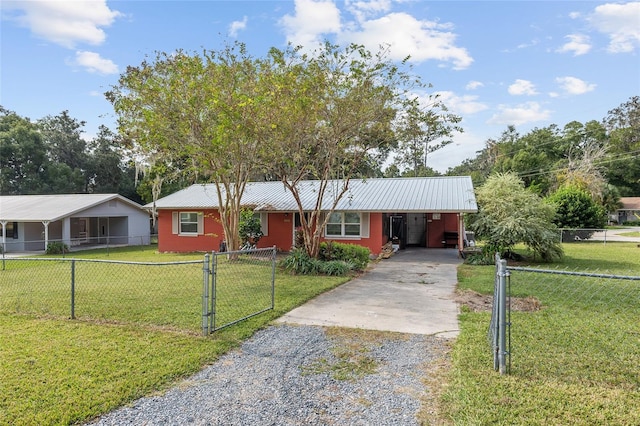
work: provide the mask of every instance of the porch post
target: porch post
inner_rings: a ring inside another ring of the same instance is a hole
[[[66,217],[62,219],[62,233],[61,238],[62,236],[63,243],[70,247],[71,247],[70,218]]]
[[[2,221],[0,221],[0,223],[2,227],[2,252],[5,252],[6,250],[6,224],[9,222],[5,220]]]
[[[42,221],[42,223],[44,227],[44,250],[46,251],[48,244],[49,236],[48,232],[48,228],[50,221]]]

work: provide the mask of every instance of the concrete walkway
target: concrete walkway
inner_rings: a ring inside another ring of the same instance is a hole
[[[457,336],[459,329],[457,316],[459,312],[458,307],[454,299],[454,293],[457,282],[457,267],[461,262],[455,249],[433,249],[413,248],[400,251],[390,258],[382,260],[361,276],[330,291],[319,296],[279,318],[276,322],[310,325],[333,326],[434,335],[448,338]]]

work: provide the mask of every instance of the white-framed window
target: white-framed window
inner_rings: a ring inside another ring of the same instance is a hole
[[[361,214],[356,212],[332,212],[329,216],[325,229],[325,235],[328,237],[358,237],[362,236],[361,227],[362,221]]]
[[[172,233],[174,234],[191,236],[196,235],[201,235],[204,233],[203,216],[203,212],[186,211],[188,212],[172,212]]]

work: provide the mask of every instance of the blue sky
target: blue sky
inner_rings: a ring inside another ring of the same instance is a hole
[[[270,47],[284,48],[288,42],[310,48],[324,39],[341,44],[357,42],[375,51],[380,44],[391,44],[391,54],[400,59],[410,54],[414,72],[433,85],[431,94],[438,93],[449,109],[462,117],[463,134],[456,136],[453,144],[431,155],[428,165],[442,172],[475,155],[488,138],[497,138],[512,123],[522,135],[533,128],[556,124],[562,127],[570,121],[602,120],[609,111],[640,92],[640,2],[560,1],[414,1],[410,0],[336,1],[327,0],[257,1],[1,1],[0,105],[32,120],[69,110],[70,116],[86,122],[86,137],[93,137],[101,123],[115,129],[113,109],[103,95],[129,65],[136,66],[157,51],[219,49],[232,40],[243,41],[254,56],[264,56]]]

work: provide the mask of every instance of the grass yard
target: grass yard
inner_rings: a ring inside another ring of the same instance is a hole
[[[275,309],[203,338],[197,334],[201,313],[202,268],[197,265],[184,265],[195,269],[196,284],[191,285],[191,274],[180,266],[174,276],[163,272],[160,279],[124,267],[122,272],[104,271],[100,262],[85,267],[96,268],[82,291],[81,270],[76,271],[79,285],[78,294],[77,321],[68,320],[68,284],[52,285],[49,268],[68,268],[51,261],[38,272],[31,265],[0,272],[17,274],[8,279],[0,279],[2,295],[20,293],[21,306],[0,304],[0,424],[25,425],[63,425],[84,422],[144,395],[168,388],[178,380],[197,371],[277,317],[321,293],[346,281],[345,277],[302,277],[276,274]],[[149,262],[202,260],[202,255],[158,254],[151,248],[109,249],[108,259]],[[260,264],[248,265],[240,263],[234,264],[233,274],[237,279],[257,274],[264,276],[272,271]],[[224,303],[237,298],[251,299],[252,290],[248,286],[221,288]],[[82,253],[73,253],[74,258],[105,259],[106,251],[93,250]],[[168,313],[149,308],[149,301],[175,307]],[[29,279],[31,292],[14,284],[20,279]],[[81,300],[91,301],[94,308],[81,308]],[[34,286],[45,286],[46,291],[34,292]],[[122,292],[126,297],[104,297]],[[112,316],[114,309],[119,315],[114,323]],[[190,319],[195,309],[195,320]]]
[[[444,414],[455,424],[492,425],[548,424],[553,425],[640,425],[640,304],[640,281],[605,281],[601,284],[590,278],[511,271],[512,296],[534,296],[542,303],[542,310],[535,312],[512,312],[511,323],[511,375],[501,376],[493,370],[493,361],[486,335],[491,313],[463,310],[461,317],[461,333],[452,350],[452,369],[441,401]],[[597,243],[564,244],[566,258],[558,265],[531,265],[540,268],[555,268],[640,276],[640,250],[635,243]],[[491,266],[462,265],[459,269],[459,287],[487,294],[493,291],[495,269]]]
[[[618,234],[618,235],[628,237],[640,237],[640,231],[630,231],[632,232],[627,232]]]

